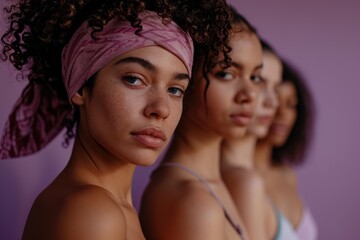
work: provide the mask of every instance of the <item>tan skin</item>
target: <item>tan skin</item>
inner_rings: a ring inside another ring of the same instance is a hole
[[[91,93],[86,88],[73,96],[72,100],[80,109],[80,120],[72,154],[66,167],[54,181],[39,195],[34,204],[29,215],[23,236],[24,240],[31,239],[46,240],[98,240],[145,239],[140,226],[137,214],[133,206],[131,196],[131,184],[134,171],[136,165],[150,165],[154,162],[169,140],[181,116],[183,94],[190,80],[184,63],[174,55],[159,46],[152,46],[132,50],[118,57],[105,66],[97,73],[94,85]],[[143,133],[142,129],[156,129],[163,132],[165,139],[159,140]],[[142,141],[138,141],[139,137],[139,130],[142,135]]]
[[[246,135],[240,138],[227,139],[223,141],[221,152],[221,171],[224,181],[232,196],[236,204],[237,210],[244,220],[250,239],[255,240],[271,239],[275,236],[277,229],[276,215],[266,193],[264,183],[261,177],[254,167],[254,160],[255,148],[257,139],[267,134],[278,105],[278,102],[275,90],[281,79],[282,69],[282,64],[278,57],[271,52],[265,50],[263,53],[263,67],[261,73],[261,77],[263,81],[260,87],[256,106],[252,120],[248,128]]]
[[[240,115],[253,112],[256,95],[255,86],[259,80],[261,65],[261,50],[258,38],[253,34],[243,32],[231,35],[230,42],[233,50],[230,54],[233,63],[227,70],[217,66],[209,73],[210,83],[206,96],[207,102],[206,106],[203,95],[205,88],[205,80],[200,71],[195,72],[193,93],[187,99],[187,107],[177,129],[172,143],[164,159],[165,162],[178,163],[189,168],[208,182],[236,223],[239,223],[244,233],[244,239],[249,239],[241,217],[237,214],[236,207],[221,177],[219,166],[220,143],[224,137],[233,137],[245,135],[247,122],[251,119],[241,119]],[[205,240],[237,240],[241,238],[225,217],[223,209],[200,181],[194,176],[178,168],[160,167],[153,174],[151,180],[144,193],[141,206],[140,217],[146,238],[150,240]],[[236,54],[248,48],[255,49],[248,60],[247,54]]]
[[[302,202],[297,187],[297,180],[295,172],[291,167],[286,165],[274,166],[271,165],[271,151],[273,146],[280,146],[284,144],[295,122],[297,114],[296,110],[297,98],[295,86],[289,82],[284,82],[278,87],[279,107],[269,132],[268,136],[257,144],[256,166],[266,183],[265,187],[272,200],[279,209],[295,228],[297,228],[300,222],[302,215]]]

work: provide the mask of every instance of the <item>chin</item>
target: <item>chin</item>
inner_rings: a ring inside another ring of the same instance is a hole
[[[140,150],[135,154],[131,160],[131,163],[138,166],[150,166],[154,164],[157,160],[159,157],[161,152],[160,150],[146,149],[144,150]]]
[[[155,164],[156,160],[157,162],[158,156],[154,158],[149,159],[151,158],[148,157],[147,159],[140,159],[136,161],[133,161],[133,164],[139,166],[150,166],[154,164]]]
[[[135,165],[140,166],[141,166],[145,167],[154,165],[156,161],[156,158],[155,160],[149,161],[144,161],[140,162],[137,164]]]
[[[279,137],[278,138],[276,137],[272,137],[271,140],[273,146],[276,147],[280,147],[284,145],[286,141],[287,140]]]
[[[245,128],[233,130],[226,133],[222,134],[223,137],[229,139],[234,139],[244,137],[246,135],[247,129],[244,127]]]
[[[259,127],[255,129],[252,132],[252,134],[256,136],[256,138],[261,139],[265,138],[267,136],[268,132],[268,128],[263,127]]]

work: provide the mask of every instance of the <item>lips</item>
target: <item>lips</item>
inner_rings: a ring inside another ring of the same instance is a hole
[[[164,133],[160,130],[153,127],[148,127],[150,128],[145,128],[138,131],[134,131],[130,133],[136,141],[142,145],[149,148],[160,148],[164,146],[166,142],[166,138]]]
[[[272,123],[272,119],[274,119],[270,116],[260,116],[258,117],[257,118],[257,122],[264,125],[270,125]]]
[[[241,112],[243,113],[234,114],[230,115],[231,118],[236,125],[243,126],[247,126],[250,122],[252,117],[252,113],[248,112]]]

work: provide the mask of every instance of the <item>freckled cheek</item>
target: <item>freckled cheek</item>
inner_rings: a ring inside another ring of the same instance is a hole
[[[130,117],[131,117],[136,108],[136,104],[132,103],[130,98],[121,92],[117,91],[102,91],[96,95],[94,101],[95,105],[94,105],[97,109],[97,113],[96,111],[97,118],[101,118],[105,121],[110,125],[122,125]]]
[[[111,99],[111,102],[109,102],[110,110],[114,111],[113,116],[113,117],[119,121],[133,123],[137,120],[139,120],[143,114],[145,106],[145,101],[142,97],[138,97],[130,95],[116,95],[115,97]]]

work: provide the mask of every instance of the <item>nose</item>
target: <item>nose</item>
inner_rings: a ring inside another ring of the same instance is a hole
[[[149,98],[144,110],[144,115],[149,118],[162,119],[166,119],[170,114],[171,110],[169,104],[169,100],[167,96],[158,92],[152,93]]]
[[[239,88],[236,95],[236,102],[240,103],[241,104],[251,104],[256,98],[258,93],[257,92],[255,86],[251,82],[246,80],[247,81],[243,81],[239,86]]]
[[[264,102],[264,106],[270,108],[277,108],[279,104],[278,98],[275,92],[276,91],[273,91],[268,89],[266,92],[266,97]]]

